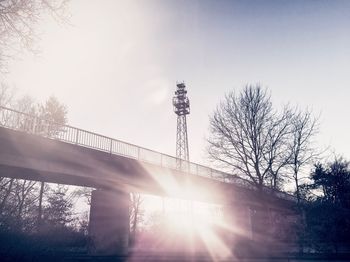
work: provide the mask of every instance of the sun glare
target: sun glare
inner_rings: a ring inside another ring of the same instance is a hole
[[[162,187],[169,197],[160,197],[145,195],[143,205],[146,216],[152,217],[152,213],[157,213],[159,222],[158,226],[159,232],[163,237],[156,237],[161,240],[157,243],[157,248],[168,249],[174,249],[183,246],[177,250],[185,250],[199,252],[205,252],[211,256],[214,262],[218,258],[224,258],[231,255],[231,251],[226,240],[231,233],[236,231],[226,225],[224,220],[223,209],[220,205],[211,203],[195,201],[200,198],[211,199],[210,192],[204,188],[199,189],[189,183],[181,186],[175,179],[172,174],[162,170],[162,172],[149,166],[144,166],[148,172],[157,182]],[[172,198],[169,196],[176,196],[180,198]],[[154,222],[154,218],[149,220]]]
[[[161,229],[163,234],[167,234],[174,235],[179,238],[185,243],[190,243],[192,249],[208,252],[213,259],[217,257],[226,257],[230,255],[230,250],[224,240],[222,235],[218,229],[222,229],[229,233],[229,229],[225,226],[222,208],[220,205],[194,201],[172,198],[164,198],[148,195],[144,195],[143,207],[145,211],[145,215],[151,217],[154,212],[160,213],[163,220],[162,223],[163,227]]]

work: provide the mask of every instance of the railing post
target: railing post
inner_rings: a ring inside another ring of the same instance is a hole
[[[76,135],[75,144],[78,144],[79,134],[79,129],[75,129],[77,130]]]
[[[136,159],[140,160],[140,147],[138,147],[138,158]]]
[[[112,154],[112,153],[113,139],[110,139],[110,154]]]

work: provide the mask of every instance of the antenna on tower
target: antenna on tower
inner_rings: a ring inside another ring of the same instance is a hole
[[[187,162],[189,161],[188,137],[187,132],[187,128],[186,117],[190,112],[190,105],[189,100],[187,96],[187,91],[184,82],[179,82],[181,83],[177,83],[177,88],[175,92],[175,96],[173,97],[173,101],[174,111],[177,116],[177,128],[176,145],[177,169],[182,170],[182,164],[183,160]]]

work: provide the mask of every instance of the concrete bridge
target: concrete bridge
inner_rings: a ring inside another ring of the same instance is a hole
[[[239,226],[244,235],[248,238],[259,238],[259,234],[253,231],[259,231],[259,226],[252,224],[252,213],[258,213],[262,221],[277,215],[284,218],[296,215],[292,208],[295,203],[294,197],[282,192],[273,192],[267,189],[264,194],[259,194],[249,182],[233,175],[190,162],[185,162],[174,157],[87,131],[66,125],[61,125],[7,108],[0,106],[0,176],[31,180],[92,187],[97,189],[92,193],[89,232],[93,240],[93,253],[106,255],[119,254],[125,254],[128,249],[129,219],[129,192],[136,192],[223,204],[225,211],[226,220]],[[181,161],[181,169],[176,169],[177,161]],[[266,223],[262,223],[260,227],[265,227]]]

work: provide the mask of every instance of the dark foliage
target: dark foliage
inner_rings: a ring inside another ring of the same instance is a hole
[[[317,195],[306,207],[306,222],[307,226],[306,230],[307,238],[317,250],[329,252],[338,252],[341,247],[346,247],[350,245],[350,185],[350,176],[349,163],[342,159],[336,159],[332,162],[324,165],[320,163],[316,164],[311,176],[313,183],[307,187],[309,191]]]
[[[50,258],[50,261],[61,261],[62,257],[73,251],[76,252],[85,248],[87,239],[84,235],[69,228],[63,228],[59,229],[55,229],[44,232],[30,234],[20,231],[11,230],[13,231],[0,229],[0,253],[1,261],[46,261]]]

